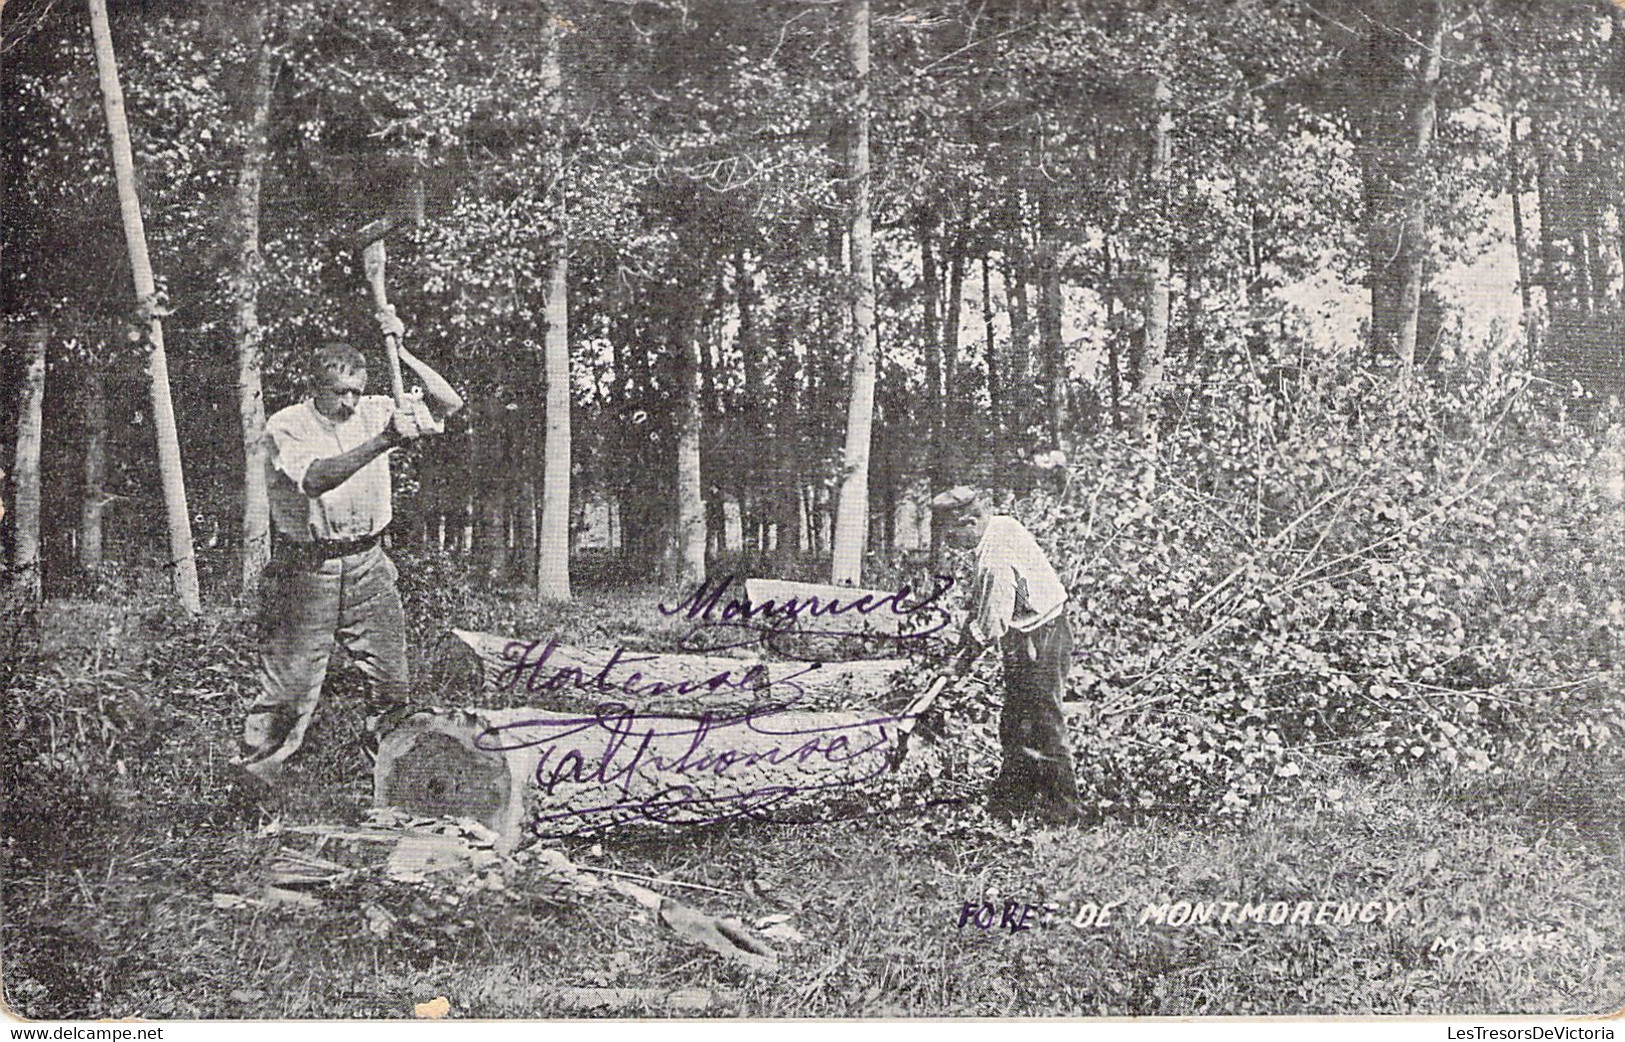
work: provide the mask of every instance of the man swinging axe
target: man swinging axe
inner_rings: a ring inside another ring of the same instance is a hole
[[[289,758],[300,748],[317,705],[335,642],[342,645],[369,680],[377,714],[369,722],[370,731],[388,710],[404,707],[409,689],[404,616],[396,582],[399,573],[379,542],[392,517],[389,452],[444,429],[444,420],[462,407],[462,398],[436,370],[399,343],[405,328],[383,293],[383,237],[390,223],[377,221],[361,232],[378,320],[386,345],[393,395],[367,395],[368,365],[359,351],[345,343],[325,343],[312,358],[308,398],[275,413],[267,422],[267,478],[274,535],[273,554],[262,584],[262,626],[258,697],[247,712],[238,764],[259,786],[275,786]],[[422,394],[405,392],[399,364],[404,363],[423,382]]]
[[[1084,817],[1077,795],[1074,766],[1061,707],[1074,644],[1065,611],[1067,593],[1041,548],[1023,525],[1013,517],[993,513],[974,489],[960,485],[932,499],[933,525],[942,525],[948,545],[973,552],[968,615],[954,663],[954,673],[965,676],[986,648],[997,643],[1002,653],[1005,696],[999,724],[1002,759],[1001,771],[990,791],[989,810],[997,816],[1034,815],[1053,823],[1071,823]]]

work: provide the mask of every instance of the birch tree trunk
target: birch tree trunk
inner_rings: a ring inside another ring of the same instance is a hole
[[[244,148],[236,190],[239,254],[233,285],[235,300],[234,334],[238,355],[237,389],[244,462],[244,493],[240,592],[249,599],[257,598],[261,576],[270,559],[271,543],[267,472],[266,416],[262,381],[262,332],[257,313],[257,297],[262,268],[259,238],[262,178],[267,157],[270,102],[274,70],[264,8],[256,13],[250,25],[251,38],[258,43],[248,122],[244,129]]]
[[[987,383],[992,424],[996,433],[1002,430],[1003,413],[1002,390],[995,334],[994,312],[991,294],[990,257],[985,253],[981,259],[982,314],[984,325],[985,347],[985,359],[987,367]]]
[[[537,598],[542,602],[571,600],[569,523],[570,519],[572,431],[569,357],[568,246],[566,199],[562,183],[554,187],[552,257],[545,299],[544,361],[546,384],[546,427],[544,439],[543,487],[536,576]],[[550,159],[554,170],[562,176],[564,161],[561,132],[563,102],[560,54],[564,26],[557,15],[551,15],[544,58],[543,85],[548,92],[547,107],[554,133]]]
[[[1111,239],[1109,235],[1102,240],[1102,292],[1104,296],[1107,356],[1106,361],[1111,402],[1113,428],[1122,427],[1122,391],[1120,345],[1115,312],[1117,296],[1114,283]]]
[[[1543,134],[1539,120],[1532,120],[1530,142],[1536,154],[1537,209],[1540,220],[1539,245],[1539,280],[1545,291],[1547,309],[1554,328],[1561,313],[1572,300],[1572,288],[1559,243],[1561,238],[1565,207],[1562,180],[1556,165],[1557,146],[1548,131]]]
[[[1028,296],[1026,266],[1020,255],[1022,248],[1018,240],[1011,247],[1003,268],[1005,289],[1010,308],[1011,338],[1006,385],[1014,390],[1009,397],[1009,422],[1013,429],[1024,429],[1027,417],[1025,389],[1028,383],[1032,338],[1032,323]]]
[[[1369,303],[1368,350],[1372,359],[1388,358],[1396,350],[1398,322],[1398,297],[1395,264],[1400,243],[1394,233],[1394,156],[1398,145],[1389,114],[1394,94],[1390,36],[1375,18],[1369,23],[1364,44],[1365,54],[1359,95],[1352,100],[1354,122],[1359,128],[1359,147],[1366,242]]]
[[[684,587],[697,584],[706,577],[707,522],[701,470],[701,444],[703,423],[701,323],[698,306],[694,305],[681,328],[679,345],[679,395],[677,426],[677,506],[675,582]]]
[[[782,308],[775,323],[775,340],[779,350],[778,398],[773,420],[773,450],[775,459],[776,539],[773,558],[775,568],[780,575],[787,575],[802,550],[804,516],[801,491],[802,478],[798,451],[800,398],[796,356],[791,338],[789,314]]]
[[[924,359],[926,391],[925,414],[929,452],[928,471],[934,494],[937,486],[942,484],[945,476],[942,449],[943,427],[943,374],[939,316],[939,277],[933,240],[934,229],[930,222],[923,220],[918,225],[922,264],[922,334],[924,338]]]
[[[1428,27],[1412,122],[1411,172],[1400,256],[1399,321],[1396,350],[1404,378],[1414,368],[1423,273],[1427,257],[1426,238],[1427,203],[1424,178],[1436,123],[1438,82],[1440,77],[1445,20],[1444,0],[1429,0],[1425,6]]]
[[[202,611],[189,514],[171,394],[157,289],[148,253],[145,232],[135,186],[131,144],[104,0],[88,0],[102,97],[110,141],[115,176],[137,300],[149,317],[148,369],[160,474],[168,525],[169,549],[176,591],[183,607],[194,614]]]
[[[493,582],[500,582],[506,574],[509,558],[509,533],[510,493],[503,479],[490,480],[480,494],[480,512],[478,539],[483,569]]]
[[[1047,199],[1040,204],[1039,239],[1033,256],[1039,282],[1038,327],[1042,371],[1047,393],[1047,417],[1052,443],[1060,448],[1067,425],[1064,347],[1062,321],[1062,303],[1058,251],[1051,207]]]
[[[26,353],[20,411],[17,427],[14,461],[15,538],[13,563],[18,591],[31,600],[38,601],[41,596],[40,522],[41,510],[41,458],[48,327],[44,319],[37,319],[28,331],[25,342]]]
[[[860,584],[868,512],[868,475],[875,392],[877,344],[875,325],[875,282],[870,204],[869,109],[869,0],[847,0],[849,23],[849,51],[856,83],[855,122],[851,152],[851,267],[854,281],[852,311],[853,358],[842,473],[834,534],[831,573],[834,585]]]
[[[1518,120],[1515,115],[1508,119],[1509,140],[1508,161],[1515,252],[1523,323],[1528,324],[1532,307],[1531,296],[1531,275],[1526,242],[1525,225],[1522,206],[1522,196],[1525,190],[1521,170],[1521,151],[1517,125]]]
[[[1605,240],[1605,210],[1602,187],[1608,178],[1604,165],[1591,143],[1587,142],[1583,147],[1580,159],[1585,191],[1582,213],[1586,223],[1586,245],[1589,294],[1586,311],[1600,314],[1607,309],[1612,281],[1610,250]]]
[[[538,575],[538,500],[536,483],[529,476],[519,482],[516,542],[516,551],[519,557],[519,569],[522,575],[532,577]],[[528,467],[524,473],[531,473]]]
[[[957,237],[951,244],[946,258],[948,290],[943,319],[943,389],[945,444],[958,445],[965,423],[965,397],[959,370],[959,361],[965,260],[963,244]]]
[[[766,395],[765,370],[766,362],[756,327],[754,301],[754,278],[743,250],[737,250],[734,258],[735,294],[739,319],[737,340],[742,359],[745,393],[742,418],[745,437],[754,445],[763,445],[766,434],[762,419]],[[740,497],[741,528],[745,546],[749,548],[760,521],[759,501],[763,456],[752,452],[745,459],[740,482],[742,489]],[[758,534],[755,539],[758,552],[766,547]]]
[[[1146,261],[1144,317],[1144,338],[1138,384],[1131,413],[1133,430],[1138,437],[1152,441],[1151,456],[1155,457],[1154,441],[1157,423],[1157,403],[1165,376],[1169,320],[1170,268],[1167,243],[1160,240]],[[1171,92],[1165,76],[1158,74],[1153,86],[1154,121],[1149,176],[1154,205],[1160,214],[1166,214],[1170,174],[1172,120],[1170,110]]]

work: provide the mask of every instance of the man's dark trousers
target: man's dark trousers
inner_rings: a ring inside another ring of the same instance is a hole
[[[259,697],[248,712],[243,735],[243,761],[248,770],[266,781],[276,780],[288,758],[299,749],[316,710],[334,644],[342,645],[372,684],[370,695],[376,710],[405,703],[409,688],[405,644],[405,623],[394,564],[375,541],[366,550],[331,557],[297,545],[281,546],[265,574],[261,624],[263,628]]]
[[[1009,630],[1002,640],[1005,700],[999,727],[1003,765],[993,789],[993,810],[1019,813],[1030,810],[1052,817],[1071,818],[1079,812],[1075,772],[1062,706],[1074,646],[1071,630],[1064,611],[1053,620],[1025,633]]]

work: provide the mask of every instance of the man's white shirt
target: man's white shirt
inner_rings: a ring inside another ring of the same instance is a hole
[[[984,645],[999,641],[1009,629],[1026,634],[1054,619],[1062,612],[1067,598],[1066,590],[1036,540],[1019,521],[1008,515],[992,516],[975,550],[972,605],[968,624],[973,638]]]

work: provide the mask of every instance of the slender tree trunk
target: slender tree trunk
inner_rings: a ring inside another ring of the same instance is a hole
[[[1184,258],[1183,318],[1186,335],[1187,364],[1192,372],[1200,372],[1205,342],[1200,317],[1204,310],[1203,306],[1201,278],[1193,251]]]
[[[1428,168],[1437,114],[1437,96],[1442,60],[1446,14],[1443,0],[1430,0],[1425,4],[1428,32],[1412,120],[1411,165],[1405,220],[1401,232],[1399,295],[1399,323],[1396,350],[1404,376],[1414,367],[1424,269],[1428,254],[1426,239],[1427,203],[1424,176]]]
[[[41,460],[43,437],[43,408],[46,374],[46,351],[49,329],[44,319],[36,319],[25,336],[26,352],[20,410],[17,426],[13,470],[15,511],[13,564],[18,588],[28,599],[38,601],[41,596],[40,526],[42,495]]]
[[[82,492],[78,547],[78,561],[80,569],[94,584],[98,582],[103,563],[103,518],[106,501],[106,458],[107,424],[104,366],[107,360],[105,352],[98,350],[84,373],[84,468],[84,486]]]
[[[202,611],[188,507],[171,394],[157,289],[148,253],[143,221],[135,188],[131,143],[106,12],[106,0],[89,0],[97,64],[119,198],[137,300],[149,317],[148,370],[159,466],[168,524],[169,548],[177,594],[183,607],[194,614]]]
[[[1555,324],[1560,308],[1572,299],[1570,281],[1564,268],[1559,245],[1563,204],[1559,173],[1553,162],[1555,147],[1547,133],[1543,133],[1540,122],[1532,120],[1530,141],[1536,156],[1537,209],[1540,221],[1539,249],[1540,269],[1539,282],[1544,287],[1548,312]]]
[[[1521,172],[1521,152],[1517,126],[1518,118],[1514,115],[1508,119],[1509,139],[1508,164],[1515,248],[1522,315],[1526,336],[1531,335],[1528,326],[1532,307],[1531,298],[1531,277],[1522,207],[1522,197],[1525,189]]]
[[[963,310],[963,288],[965,261],[963,243],[957,237],[953,242],[948,255],[948,291],[946,308],[943,318],[943,355],[945,444],[959,445],[956,435],[965,429],[965,391],[961,377],[959,353]],[[955,459],[956,470],[960,460]]]
[[[1116,296],[1113,271],[1111,239],[1108,235],[1103,241],[1102,256],[1102,291],[1105,301],[1108,381],[1111,400],[1113,428],[1122,427],[1122,390],[1120,345],[1115,317]]]
[[[533,577],[538,574],[538,503],[537,486],[533,479],[526,477],[519,485],[518,519],[516,549],[523,564],[524,576]],[[534,472],[527,467],[526,474]]]
[[[1014,430],[1025,430],[1028,413],[1026,405],[1030,398],[1029,381],[1032,338],[1032,323],[1028,295],[1026,265],[1021,257],[1021,248],[1018,242],[1011,247],[1003,267],[1004,282],[1010,307],[1011,335],[1006,385],[1009,389],[1008,416],[1010,427]]]
[[[800,492],[802,483],[798,448],[800,381],[798,377],[796,357],[790,334],[789,313],[781,308],[777,316],[775,339],[778,346],[780,362],[777,383],[777,406],[774,417],[773,451],[776,463],[773,485],[777,498],[777,539],[774,552],[774,565],[778,575],[787,575],[801,552],[803,511]]]
[[[251,19],[251,38],[257,42],[254,75],[248,121],[243,130],[244,150],[238,177],[235,204],[237,223],[238,261],[232,288],[235,299],[234,338],[237,345],[237,387],[241,438],[244,452],[244,503],[241,521],[242,551],[239,589],[247,599],[257,598],[261,576],[270,559],[271,541],[267,473],[266,417],[262,379],[262,333],[256,308],[262,268],[259,229],[262,178],[268,152],[268,132],[274,68],[264,8]]]
[[[508,536],[508,517],[509,497],[506,487],[497,483],[492,483],[482,490],[480,498],[481,518],[479,541],[484,559],[483,565],[485,573],[494,581],[499,581],[505,574],[509,557]]]
[[[1586,235],[1591,294],[1587,309],[1597,314],[1606,310],[1611,291],[1612,275],[1608,246],[1604,234],[1605,210],[1602,186],[1606,183],[1607,175],[1594,147],[1588,143],[1583,147],[1582,168],[1586,173],[1583,179],[1585,186],[1585,205],[1583,210],[1586,220]]]
[[[676,574],[672,577],[680,586],[699,584],[706,574],[707,518],[701,471],[701,445],[703,430],[702,372],[700,314],[697,306],[692,306],[692,314],[683,322],[679,345],[679,392],[677,434],[677,477]]]
[[[991,418],[995,435],[1001,430],[1004,413],[1003,408],[999,360],[995,335],[994,312],[991,294],[990,269],[990,257],[985,253],[981,259],[982,305],[985,342],[985,358],[987,369],[987,381]]]
[[[922,258],[923,335],[925,339],[926,406],[925,411],[928,439],[927,473],[930,493],[934,494],[947,486],[947,469],[944,449],[945,427],[944,379],[939,308],[942,300],[941,275],[936,260],[934,240],[935,222],[922,218],[918,226]],[[941,561],[944,548],[940,530],[934,528],[931,533],[930,552],[933,566]]]
[[[867,526],[869,463],[874,406],[878,347],[875,326],[875,279],[870,208],[869,105],[869,0],[847,0],[849,23],[849,52],[856,84],[855,123],[851,153],[851,251],[853,286],[852,322],[853,352],[844,452],[831,567],[832,584],[860,584]]]
[[[508,486],[508,476],[512,471],[503,424],[507,415],[502,403],[495,399],[487,399],[468,410],[470,428],[476,439],[468,460],[472,472],[475,518],[475,547],[479,569],[493,582],[501,580],[508,561],[508,519],[511,497]]]
[[[1581,226],[1577,228],[1574,241],[1575,281],[1579,299],[1580,310],[1585,313],[1592,313],[1595,294],[1595,285],[1596,279],[1593,262],[1592,235],[1582,219]]]
[[[1358,128],[1367,259],[1367,278],[1370,301],[1369,350],[1372,359],[1387,358],[1396,350],[1398,309],[1395,263],[1400,244],[1393,233],[1394,209],[1393,156],[1398,144],[1386,124],[1393,90],[1389,38],[1383,25],[1374,18],[1368,25],[1365,43],[1366,58],[1362,71],[1361,90],[1351,103],[1353,121]]]
[[[1138,385],[1135,390],[1132,423],[1136,435],[1144,439],[1154,439],[1158,418],[1158,402],[1165,376],[1169,319],[1170,271],[1167,243],[1160,242],[1154,246],[1146,264],[1144,336]],[[1165,76],[1158,74],[1153,86],[1154,119],[1149,177],[1154,204],[1159,213],[1166,213],[1170,180],[1172,118],[1170,110],[1171,92]]]
[[[714,313],[724,299],[724,283],[723,266],[719,264],[717,281],[711,298],[714,304],[699,325],[702,422],[701,457],[707,457],[713,452],[706,443],[708,439],[716,439],[723,430],[722,419],[723,412],[717,374],[720,364],[720,332],[714,319]],[[714,473],[711,480],[702,482],[701,491],[705,509],[707,541],[707,560],[722,556],[728,549],[725,500],[727,493]]]
[[[571,599],[569,548],[570,544],[571,464],[572,439],[568,331],[568,272],[567,241],[562,239],[555,243],[556,254],[551,264],[545,308],[546,431],[544,441],[544,469],[537,579],[539,601],[566,601]]]
[[[766,398],[765,361],[757,330],[753,274],[750,269],[743,249],[736,251],[734,259],[735,295],[739,317],[737,338],[742,362],[745,392],[741,418],[746,444],[764,446],[766,434],[762,420],[763,406]],[[738,481],[743,491],[740,500],[742,538],[749,544],[756,530],[759,515],[758,498],[762,482],[762,454],[748,453]],[[757,537],[757,550],[763,548]]]
[[[1586,220],[1586,241],[1590,292],[1587,308],[1591,313],[1600,313],[1606,310],[1611,292],[1612,274],[1608,248],[1604,235],[1605,210],[1602,187],[1606,182],[1607,175],[1595,149],[1589,143],[1584,146],[1582,157],[1582,168],[1586,173],[1582,180],[1585,186],[1585,204],[1582,211]]]
[[[546,420],[542,504],[536,586],[539,602],[570,601],[570,523],[572,450],[568,296],[569,248],[566,195],[562,185],[555,185],[552,218],[551,260],[544,307],[546,326],[544,349],[546,389]],[[548,94],[547,111],[556,129],[561,124],[563,112],[562,75],[560,56],[563,23],[556,15],[550,18],[541,80]],[[562,139],[555,135],[550,157],[552,168],[562,174],[564,162]]]
[[[1007,369],[1010,387],[1023,387],[1031,371],[1032,321],[1025,264],[1011,256],[1003,267],[1003,277],[1010,305],[1011,321],[1011,351]]]
[[[942,448],[944,420],[942,356],[940,336],[941,329],[939,316],[940,282],[934,247],[934,229],[931,223],[922,219],[917,227],[922,259],[922,312],[926,390],[925,419],[929,457],[927,468],[933,487],[944,481],[945,471]]]
[[[1052,208],[1047,198],[1040,206],[1039,239],[1034,257],[1039,283],[1038,329],[1045,385],[1047,390],[1047,418],[1052,444],[1062,447],[1067,424],[1066,409],[1066,369],[1062,322],[1063,302]]]

